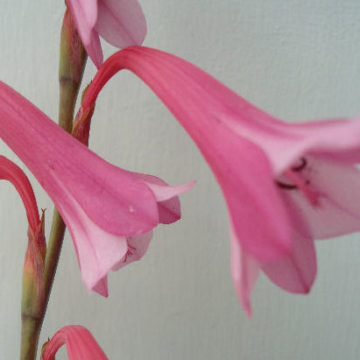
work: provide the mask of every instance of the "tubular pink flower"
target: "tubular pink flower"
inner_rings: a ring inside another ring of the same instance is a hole
[[[66,326],[55,333],[51,340],[44,344],[41,360],[55,360],[55,356],[58,350],[61,346],[66,345],[67,353],[69,360],[108,360],[108,358],[98,344],[90,332],[84,327],[77,325],[73,325],[71,326]]]
[[[66,0],[73,17],[80,37],[88,54],[98,68],[103,62],[103,55],[100,42],[99,35],[112,45],[119,48],[123,48],[134,45],[141,45],[144,40],[147,31],[145,18],[140,5],[137,0]]]
[[[5,84],[0,82],[0,137],[19,157],[34,175],[51,198],[61,214],[71,234],[78,259],[83,281],[89,290],[94,290],[107,297],[106,277],[109,271],[140,258],[145,252],[151,237],[151,230],[159,223],[167,224],[180,219],[180,207],[177,195],[192,188],[193,183],[171,187],[161,180],[153,176],[134,173],[118,168],[106,162],[64,131],[32,104]]]
[[[212,77],[193,65],[173,55],[149,48],[133,47],[119,52],[110,57],[99,70],[83,101],[83,108],[79,116],[93,105],[102,87],[119,70],[128,69],[141,78],[158,96],[180,122],[196,143],[213,171],[222,189],[229,210],[232,258],[232,275],[238,295],[247,313],[251,313],[250,296],[259,271],[263,270],[271,280],[287,291],[298,293],[308,293],[316,276],[316,255],[313,239],[326,238],[360,230],[360,176],[354,165],[360,161],[360,119],[346,120],[328,120],[298,124],[288,124],[275,118],[252,105]]]

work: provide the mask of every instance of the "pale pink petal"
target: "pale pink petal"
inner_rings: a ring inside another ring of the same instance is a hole
[[[158,202],[159,218],[159,222],[165,224],[169,224],[174,222],[180,219],[181,215],[180,202],[178,196],[183,193],[192,189],[195,184],[195,180],[186,184],[175,186],[168,186],[165,182],[158,178],[153,177],[149,177],[146,182],[151,190],[152,190]]]
[[[124,257],[128,250],[127,240],[126,237],[114,235],[105,231],[99,227],[87,217],[86,213],[79,207],[75,200],[72,200],[71,208],[71,212],[65,211],[60,207],[58,210],[63,214],[64,221],[69,224],[69,230],[71,235],[78,259],[83,281],[86,286],[90,291],[94,291],[103,296],[108,296],[107,282],[106,279],[108,272]],[[68,193],[68,198],[71,202],[72,197]]]
[[[103,279],[98,280],[92,288],[91,290],[97,293],[102,296],[107,297],[108,297],[108,279],[107,275],[102,278]]]
[[[84,46],[88,55],[94,63],[98,69],[101,65],[103,61],[103,54],[99,37],[96,31],[92,30],[90,35],[90,39],[89,43],[84,43]]]
[[[287,291],[297,293],[307,293],[310,291],[316,276],[317,270],[316,250],[312,233],[306,218],[290,195],[294,190],[284,191],[278,189],[280,196],[282,196],[284,204],[289,215],[292,226],[292,251],[281,259],[272,263],[262,264],[261,267],[265,274],[277,285]]]
[[[235,233],[232,225],[230,222],[231,257],[231,269],[234,286],[240,301],[248,317],[250,317],[252,313],[251,300],[251,294],[253,290],[254,286],[259,274],[259,267],[258,263],[241,248],[240,242]]]
[[[173,198],[192,189],[196,182],[197,181],[192,181],[188,183],[180,185],[174,186],[170,186],[161,179],[151,176],[149,176],[145,182],[153,192],[158,202],[164,202]]]
[[[360,156],[359,140],[360,134],[360,117],[356,117],[351,119],[336,119],[312,121],[299,124],[286,124],[289,129],[286,130],[302,137],[301,148],[298,152],[320,155],[326,155],[346,162],[360,162]]]
[[[231,219],[236,235],[239,240],[244,251],[261,262],[268,262],[276,260],[284,256],[292,246],[290,232],[287,215],[273,184],[271,168],[265,156],[261,150],[243,138],[233,139],[226,133],[221,142],[226,158],[212,151],[206,149],[206,144],[199,145],[213,170],[222,189],[227,202]],[[238,162],[238,167],[230,166],[233,162]]]
[[[122,259],[118,263],[113,266],[112,270],[117,270],[135,261],[139,260],[143,257],[147,250],[151,241],[153,233],[150,232],[145,234],[137,236],[127,238],[128,251]]]
[[[297,206],[302,215],[306,220],[312,234],[316,238],[327,238],[342,235],[360,230],[360,176],[359,171],[352,165],[335,160],[328,156],[306,156],[307,165],[302,172],[302,176],[309,182],[309,187],[318,193],[318,201],[315,205],[311,204],[301,191],[288,191],[287,194]]]
[[[282,259],[275,262],[262,265],[261,267],[265,274],[277,285],[287,291],[297,293],[308,293],[310,290],[315,279],[317,270],[316,254],[315,250],[314,241],[311,237],[306,237],[294,231],[293,242],[293,251]]]
[[[133,45],[141,45],[144,40],[146,33],[146,20],[138,0],[98,0],[98,17],[96,27],[99,34],[107,41],[111,44],[119,48],[124,48]]]
[[[76,26],[83,43],[86,45],[92,41],[92,31],[94,28],[97,20],[98,14],[98,9],[97,0],[67,0],[67,4],[71,12]]]
[[[170,224],[177,221],[181,218],[181,214],[180,201],[178,197],[176,197],[160,202],[158,202],[159,220],[160,224]]]
[[[315,279],[317,270],[316,263],[316,254],[314,244],[314,240],[310,237],[304,237],[299,235],[301,234],[294,233],[293,240],[294,247],[292,253],[284,257],[284,259],[271,263],[263,265],[262,269],[267,276],[277,285],[287,291],[297,293],[308,293],[310,290]]]
[[[55,355],[61,346],[66,345],[68,360],[109,360],[90,332],[84,327],[77,325],[73,325],[71,326],[67,326],[59,330],[45,346],[46,347],[41,359],[44,360],[55,360]]]
[[[132,172],[128,172],[129,175],[137,179],[145,182],[153,192],[158,204],[159,218],[159,222],[163,224],[169,224],[174,222],[180,219],[181,215],[180,202],[178,196],[183,193],[192,189],[196,182],[194,181],[184,184],[176,186],[169,186],[166,182],[159,178],[151,175]]]
[[[358,140],[360,136],[360,118],[342,119],[322,120],[307,122],[300,124],[291,124],[281,123],[274,126],[281,132],[280,136],[272,136],[266,142],[265,137],[261,137],[261,143],[258,145],[265,148],[273,165],[276,174],[280,174],[288,168],[299,159],[307,154],[318,156],[328,156],[334,159],[348,164],[356,162],[360,162],[360,152]]]

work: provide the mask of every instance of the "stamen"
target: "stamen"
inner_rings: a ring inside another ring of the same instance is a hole
[[[288,170],[285,174],[297,187],[305,196],[309,201],[314,206],[318,204],[319,195],[321,195],[319,193],[311,189],[309,185],[311,181],[302,178],[299,174],[292,170]]]
[[[296,166],[294,166],[290,169],[294,172],[301,172],[307,165],[307,161],[303,156],[300,160],[300,164]],[[288,190],[293,190],[298,189],[298,186],[294,184],[290,184],[284,183],[280,181],[276,181],[276,183],[280,188]],[[311,183],[307,180],[306,183],[307,184]]]
[[[128,257],[134,255],[135,251],[136,253],[136,248],[128,244],[128,249],[122,261],[125,262],[127,261]]]
[[[277,180],[276,183],[280,188],[287,190],[300,190],[314,207],[318,204],[319,193],[311,189],[310,184],[310,180],[304,178],[304,176],[300,173],[307,167],[307,161],[304,157],[300,159],[300,165],[294,166],[289,170],[284,173],[285,177],[292,181],[292,184],[288,184]]]
[[[294,172],[301,172],[307,165],[307,160],[303,157],[300,159],[301,163],[297,166],[295,166],[291,168]]]
[[[276,181],[276,183],[280,188],[288,190],[293,190],[297,189],[297,186],[292,184],[287,184],[280,181]]]

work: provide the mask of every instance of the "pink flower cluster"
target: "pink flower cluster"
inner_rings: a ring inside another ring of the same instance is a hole
[[[84,98],[77,119],[90,112],[102,88],[112,76],[122,69],[130,70],[149,86],[186,130],[197,145],[213,172],[222,190],[229,213],[231,252],[231,271],[236,292],[247,314],[251,315],[251,294],[260,270],[282,289],[295,293],[309,293],[316,276],[317,266],[314,240],[332,237],[360,230],[360,177],[356,166],[360,161],[360,119],[323,120],[290,125],[262,111],[192,64],[173,55],[154,49],[131,45],[142,45],[146,32],[146,22],[140,6],[136,0],[67,0],[76,28],[88,54],[99,69]],[[18,156],[33,174],[51,198],[64,219],[72,238],[83,281],[88,289],[104,296],[108,295],[107,274],[143,257],[148,247],[153,229],[159,224],[170,224],[180,219],[180,203],[177,196],[193,188],[194,182],[177,186],[170,186],[155,176],[131,172],[109,164],[63,130],[32,104],[5,84],[0,81],[0,137]],[[60,345],[66,344],[70,359],[108,359],[87,330],[77,325],[61,329],[46,346],[43,356],[44,360],[53,359]],[[31,185],[22,171],[8,160],[0,156],[0,177],[12,181],[23,200],[31,230],[35,233],[42,226]],[[112,55],[104,64],[99,35],[116,47],[127,48]]]

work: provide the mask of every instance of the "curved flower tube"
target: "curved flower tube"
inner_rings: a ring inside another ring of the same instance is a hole
[[[29,227],[35,233],[40,223],[40,220],[38,208],[35,196],[31,185],[27,177],[23,171],[13,162],[5,157],[0,155],[0,179],[8,180],[15,187],[23,202],[25,208],[28,221]]]
[[[34,301],[33,296],[40,302],[43,300],[43,285],[44,263],[46,248],[46,244],[44,232],[44,212],[40,219],[36,199],[31,185],[25,173],[13,162],[5,157],[0,155],[0,178],[8,181],[14,186],[21,198],[25,209],[28,221],[28,243],[25,257],[23,273],[23,285],[22,308],[22,313],[30,313],[33,308]]]
[[[137,0],[67,0],[67,4],[71,12],[80,37],[87,52],[94,64],[98,67],[103,63],[103,55],[99,35],[112,45],[118,48],[124,48],[133,45],[141,45],[144,40],[147,30],[145,17],[140,5]]]
[[[145,47],[132,47],[114,54],[103,64],[88,89],[78,119],[90,111],[101,89],[110,78],[121,69],[128,69],[142,79],[157,95],[180,122],[198,146],[215,175],[225,197],[230,217],[232,272],[235,288],[247,314],[251,314],[250,295],[260,269],[279,286],[288,291],[298,293],[308,293],[316,276],[316,254],[313,240],[332,237],[360,230],[360,176],[355,164],[360,162],[360,119],[328,120],[298,124],[288,124],[264,112],[248,102],[203,71],[186,61],[168,53]]]
[[[0,82],[0,136],[25,164],[34,175],[51,198],[62,216],[70,232],[78,258],[83,280],[88,289],[107,296],[106,278],[109,271],[140,258],[146,250],[153,228],[160,223],[168,224],[180,219],[180,207],[177,195],[192,188],[193,183],[172,187],[156,177],[134,173],[116,167],[103,160],[63,130],[32,104],[5,84]]]
[[[108,358],[98,344],[90,332],[84,327],[77,325],[71,325],[63,328],[56,332],[54,336],[48,342],[43,345],[41,360],[55,360],[55,355],[61,346],[66,345],[67,354],[69,360],[108,360]]]

